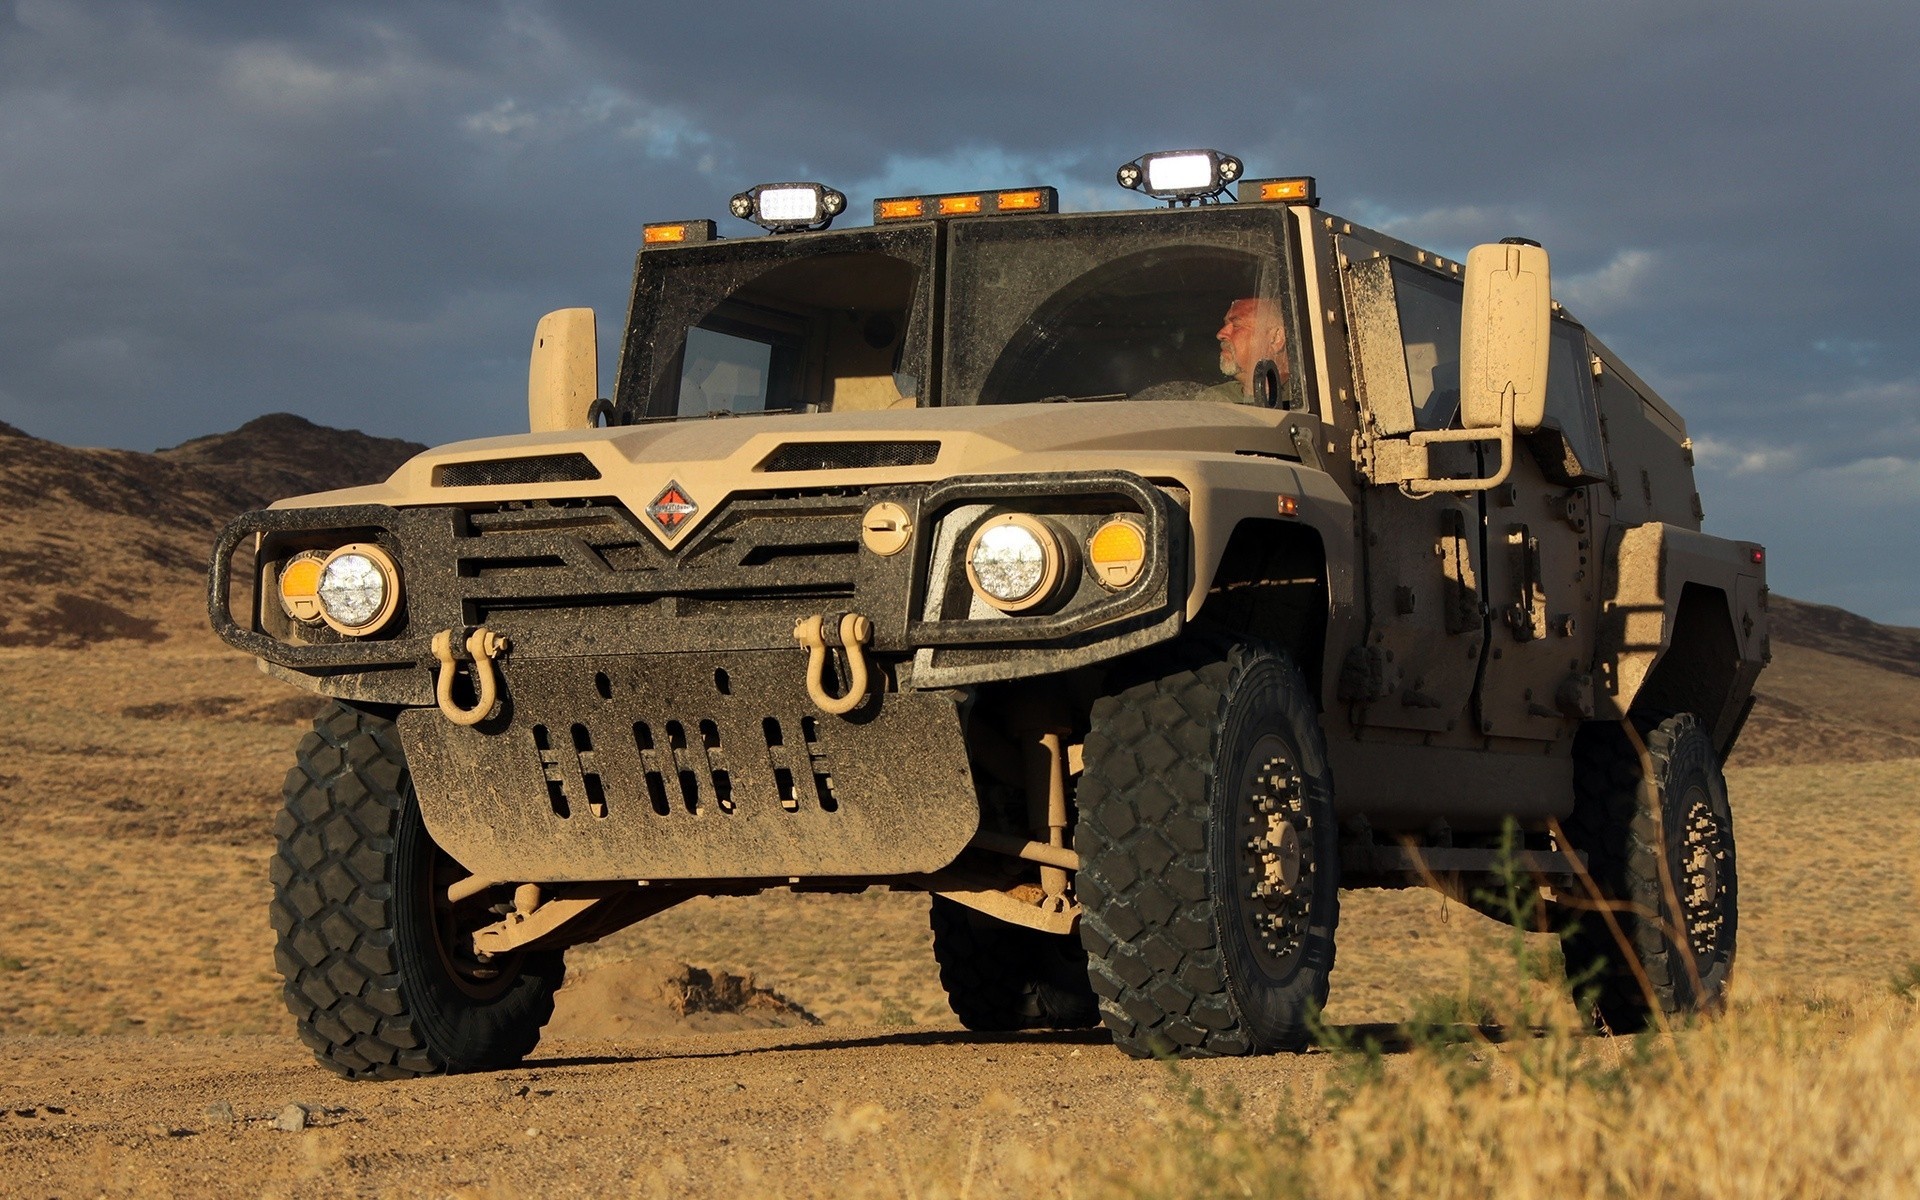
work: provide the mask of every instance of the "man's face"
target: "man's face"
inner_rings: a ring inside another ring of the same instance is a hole
[[[1253,370],[1261,359],[1270,359],[1276,363],[1282,383],[1287,379],[1288,367],[1284,351],[1285,333],[1277,305],[1271,300],[1251,298],[1233,301],[1216,336],[1220,346],[1220,368],[1223,374],[1233,377],[1251,394]]]

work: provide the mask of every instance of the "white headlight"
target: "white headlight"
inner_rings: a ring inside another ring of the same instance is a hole
[[[390,619],[398,604],[398,571],[392,559],[377,546],[354,544],[342,547],[329,555],[319,573],[316,591],[323,619],[337,631],[355,636],[373,633]]]
[[[1028,530],[1016,525],[1001,525],[985,531],[974,547],[970,561],[982,589],[995,599],[1005,602],[1017,602],[1030,596],[1038,587],[1045,573],[1045,552],[1039,540]]]
[[[1054,592],[1061,575],[1062,555],[1058,538],[1040,519],[1024,514],[1006,514],[989,520],[974,534],[967,551],[967,571],[976,592],[987,604],[1004,611],[1021,611],[1046,601]]]

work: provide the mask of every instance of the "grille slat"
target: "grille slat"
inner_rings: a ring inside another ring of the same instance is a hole
[[[766,458],[757,469],[762,472],[786,472],[884,468],[928,465],[937,459],[940,449],[939,441],[854,441],[850,442],[796,442],[783,445]]]
[[[460,487],[516,485],[591,481],[601,479],[600,472],[583,453],[564,454],[444,464],[434,467],[433,484],[437,487]]]

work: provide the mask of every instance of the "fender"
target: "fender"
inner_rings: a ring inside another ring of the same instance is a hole
[[[1723,756],[1730,748],[1748,708],[1755,678],[1770,657],[1763,550],[1754,543],[1733,541],[1658,522],[1617,528],[1609,538],[1604,560],[1603,595],[1597,641],[1596,719],[1619,720],[1633,713],[1666,709],[1695,711],[1708,726]]]

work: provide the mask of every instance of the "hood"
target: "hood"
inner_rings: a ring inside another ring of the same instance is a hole
[[[674,542],[737,492],[928,482],[957,476],[1118,469],[1152,478],[1181,477],[1180,465],[1253,452],[1294,457],[1280,430],[1285,412],[1209,402],[1145,400],[702,418],[626,427],[508,436],[447,444],[414,456],[384,483],[281,500],[277,509],[366,504],[408,506],[612,496],[639,513],[678,489],[677,502],[693,506],[665,539]]]

